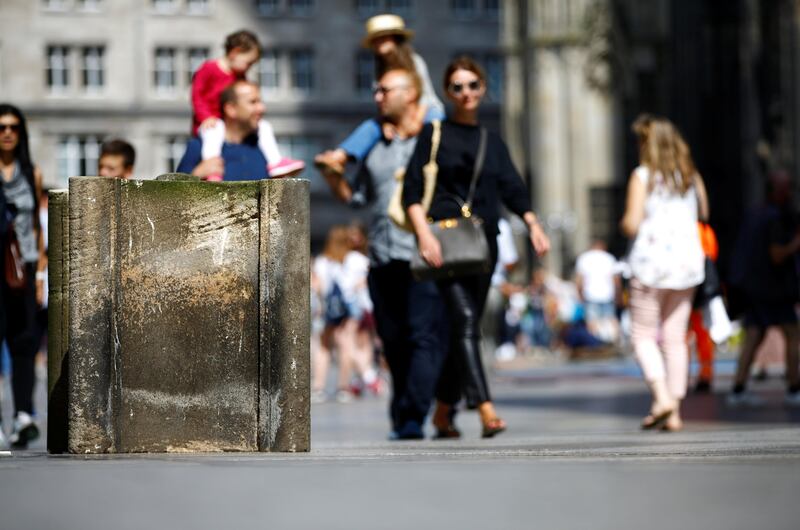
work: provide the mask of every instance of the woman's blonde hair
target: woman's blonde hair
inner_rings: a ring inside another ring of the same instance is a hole
[[[669,120],[642,113],[634,122],[632,128],[639,141],[639,153],[640,163],[650,169],[651,175],[648,184],[648,191],[652,191],[655,184],[654,174],[660,172],[663,178],[665,186],[671,191],[683,195],[693,186],[697,172],[689,147],[677,129]]]
[[[335,225],[328,232],[323,252],[323,255],[332,260],[342,263],[346,255],[351,249],[349,233],[348,227],[340,225]]]

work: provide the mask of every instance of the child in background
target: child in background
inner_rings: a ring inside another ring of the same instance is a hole
[[[422,92],[420,96],[420,117],[425,123],[435,120],[443,120],[445,116],[443,104],[434,91],[425,61],[414,51],[409,42],[413,35],[413,31],[406,28],[404,20],[399,15],[383,14],[370,18],[366,23],[366,35],[362,41],[363,47],[371,49],[375,55],[377,79],[386,71],[398,67],[416,72],[422,83]],[[362,122],[336,149],[325,151],[315,157],[315,165],[322,171],[327,171],[341,175],[349,158],[360,162],[380,140],[383,133],[390,137],[391,129],[382,129],[382,123],[374,118]]]
[[[202,141],[202,156],[204,160],[221,156],[225,135],[225,129],[219,101],[221,92],[236,80],[245,78],[246,72],[260,58],[260,45],[257,38],[252,32],[241,30],[227,36],[225,43],[225,55],[221,58],[209,60],[202,64],[193,77],[191,91],[193,112],[192,135],[199,135]],[[271,177],[291,176],[303,170],[305,166],[303,161],[284,158],[280,154],[272,127],[266,120],[259,121],[258,138],[259,147],[268,162],[268,170]],[[208,180],[222,181],[222,175],[209,176]]]

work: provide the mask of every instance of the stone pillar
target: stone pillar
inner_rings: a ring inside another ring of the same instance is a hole
[[[69,297],[68,293],[69,267],[68,255],[69,249],[69,196],[67,190],[54,190],[49,192],[48,201],[48,287],[48,402],[47,447],[52,453],[62,453],[66,451],[68,442],[67,437],[68,352]]]
[[[309,182],[297,179],[212,183],[183,180],[138,181],[79,177],[70,180],[69,262],[65,264],[69,279],[69,366],[68,451],[75,453],[131,452],[306,451],[310,449],[309,380]]]

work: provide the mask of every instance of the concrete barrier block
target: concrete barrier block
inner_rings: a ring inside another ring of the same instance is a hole
[[[69,376],[67,418],[68,450],[72,453],[226,451],[307,451],[310,447],[309,382],[309,267],[308,182],[291,179],[259,182],[206,183],[176,179],[157,181],[129,181],[83,177],[70,180],[69,205],[69,253],[65,265],[69,288]]]

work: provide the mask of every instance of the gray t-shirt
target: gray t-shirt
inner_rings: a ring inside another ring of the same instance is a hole
[[[400,229],[392,222],[387,213],[388,205],[398,183],[395,176],[398,169],[405,169],[416,145],[416,137],[405,139],[394,138],[389,144],[384,140],[378,142],[369,153],[362,168],[360,176],[367,188],[367,205],[370,211],[368,230],[370,245],[370,260],[372,265],[383,265],[393,260],[410,261],[416,249],[416,242],[412,233]]]

